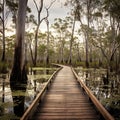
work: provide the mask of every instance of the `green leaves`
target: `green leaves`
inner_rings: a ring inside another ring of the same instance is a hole
[[[11,11],[17,11],[18,9],[18,0],[11,0],[13,1],[9,0],[6,0],[6,4],[10,10]]]
[[[102,15],[103,16],[101,12],[96,12],[92,15],[96,17],[101,17],[102,19]]]
[[[120,0],[104,0],[104,7],[103,8],[110,13],[112,17],[116,18],[117,21],[120,20]]]

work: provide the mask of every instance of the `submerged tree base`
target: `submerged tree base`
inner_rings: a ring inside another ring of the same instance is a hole
[[[24,67],[23,71],[20,71],[20,69],[13,69],[13,70],[10,77],[10,85],[12,93],[12,95],[14,106],[14,112],[16,116],[21,117],[23,115],[24,111],[24,107],[25,95],[19,95],[18,97],[18,95],[14,95],[14,91],[23,91],[24,93],[25,94],[27,85],[27,74],[25,69]]]

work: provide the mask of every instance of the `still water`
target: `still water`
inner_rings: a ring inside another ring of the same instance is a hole
[[[115,73],[111,73],[108,80],[106,80],[107,73],[106,69],[96,69],[92,68],[88,69],[84,69],[81,67],[79,67],[75,69],[77,72],[81,80],[83,80],[86,85],[92,92],[103,105],[114,117],[116,120],[120,120],[120,75],[116,75]]]
[[[10,120],[17,119],[21,118],[19,117],[13,113],[16,113],[21,112],[22,109],[17,106],[17,104],[19,101],[15,104],[15,102],[13,105],[13,98],[15,99],[22,100],[23,97],[24,99],[24,110],[27,109],[36,96],[42,89],[51,75],[56,69],[57,68],[34,68],[31,72],[31,68],[29,71],[28,76],[28,80],[26,88],[26,91],[21,90],[21,91],[19,90],[12,92],[11,91],[9,80],[9,74],[0,74],[0,120]]]

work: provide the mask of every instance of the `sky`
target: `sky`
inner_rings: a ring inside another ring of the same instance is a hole
[[[48,17],[50,25],[50,26],[54,23],[54,19],[57,18],[65,19],[66,16],[70,16],[68,14],[70,13],[71,9],[70,7],[66,6],[64,6],[64,5],[66,1],[67,0],[55,0],[57,1],[53,0],[44,0],[43,4],[44,2],[44,4],[41,14],[41,19],[45,17],[46,15],[46,11],[45,7],[48,7],[51,3],[51,2],[55,1],[52,5],[50,9],[49,10],[49,19]],[[37,10],[35,5],[33,1],[34,0],[28,0],[28,5],[30,8],[32,12],[29,14],[33,14],[37,20]],[[39,30],[42,32],[48,31],[47,30],[47,26],[45,22],[46,21],[43,21],[40,26]],[[12,32],[10,31],[11,32],[6,31],[6,36],[10,36],[16,33],[16,31],[14,28]],[[11,18],[8,20],[8,26],[14,25],[13,24]],[[32,28],[33,26],[30,27],[26,26],[27,29],[25,30],[29,31],[34,32]],[[39,6],[39,4],[40,0],[35,0],[37,1],[37,5]],[[76,24],[76,29],[78,29],[79,25]],[[51,27],[50,30],[51,31],[52,31]],[[36,28],[35,25],[34,28]],[[77,36],[79,37],[78,34]]]
[[[64,6],[64,4],[66,0],[56,0],[52,5],[50,9],[49,10],[49,19],[48,17],[50,25],[54,23],[54,19],[57,18],[63,18],[64,19],[67,15],[70,10],[69,8]],[[46,16],[46,12],[45,7],[48,7],[52,1],[55,1],[53,0],[44,0],[44,6],[41,14],[41,18],[45,17]],[[37,12],[35,6],[33,2],[33,0],[28,0],[28,5],[31,9],[35,16],[37,16]],[[46,31],[46,26],[45,22],[43,22],[40,27],[41,32],[42,31]],[[40,0],[36,0],[38,1]],[[39,3],[38,4],[39,6]]]
[[[57,18],[63,18],[63,19],[69,14],[67,13],[71,11],[70,10],[69,8],[64,6],[64,4],[66,0],[56,0],[52,5],[50,9],[49,10],[49,19],[48,17],[50,25],[54,23],[54,19]],[[32,11],[33,12],[29,14],[33,14],[37,20],[37,11],[34,3],[33,0],[28,0],[28,5],[31,9]],[[44,4],[43,9],[41,14],[41,18],[45,17],[46,16],[46,12],[45,7],[48,7],[52,1],[55,1],[53,0],[44,0]],[[41,22],[43,23],[40,25],[40,31],[45,32],[47,29],[46,23],[45,22]],[[7,27],[13,28],[12,25],[13,23],[12,22],[11,15],[10,15],[8,20],[7,23]],[[6,31],[6,36],[9,36],[15,34],[15,30],[7,32]],[[41,0],[35,0],[38,2],[38,7],[39,5],[39,1]]]

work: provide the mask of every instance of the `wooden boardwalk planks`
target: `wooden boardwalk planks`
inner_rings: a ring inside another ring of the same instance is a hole
[[[60,120],[95,120],[99,119],[99,117],[94,109],[92,105],[87,97],[81,89],[79,84],[77,82],[72,72],[70,67],[64,66],[62,70],[58,73],[50,88],[46,94],[43,100],[38,107],[33,117],[32,116],[32,120],[55,120],[53,119]]]

